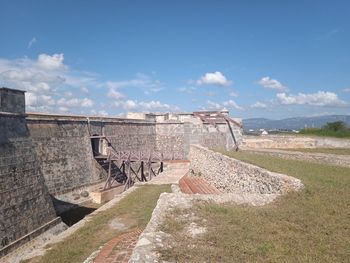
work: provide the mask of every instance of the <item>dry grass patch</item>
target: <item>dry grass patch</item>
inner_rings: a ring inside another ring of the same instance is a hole
[[[164,192],[170,192],[170,185],[153,185],[151,186],[143,186],[138,188],[123,199],[113,207],[96,215],[93,216],[92,220],[88,222],[81,228],[62,242],[55,244],[46,252],[44,256],[27,261],[28,262],[36,262],[44,263],[48,262],[53,263],[65,263],[82,262],[94,251],[111,239],[136,227],[143,228],[145,227],[150,219],[160,194]],[[116,218],[117,218],[126,223],[127,230],[117,230],[110,227],[109,222]]]
[[[205,202],[198,203],[190,210],[178,211],[168,216],[164,230],[172,235],[171,249],[167,248],[161,251],[162,258],[169,261],[180,262],[348,262],[350,255],[350,233],[349,229],[350,207],[350,169],[341,167],[304,162],[242,152],[234,153],[225,153],[229,155],[276,172],[284,173],[301,179],[305,186],[304,190],[300,192],[293,192],[279,198],[273,203],[263,207],[255,207],[232,205],[221,205]],[[182,232],[186,224],[192,223],[179,220],[183,214],[194,213],[196,217],[196,224],[207,227],[207,232],[197,238],[191,239]]]

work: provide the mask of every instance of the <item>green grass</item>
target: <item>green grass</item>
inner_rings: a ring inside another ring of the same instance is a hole
[[[41,257],[33,259],[28,262],[53,263],[63,263],[82,262],[93,252],[112,238],[123,233],[122,231],[114,230],[109,227],[109,221],[117,217],[123,221],[129,227],[129,231],[135,227],[144,228],[150,219],[155,206],[161,192],[170,192],[170,185],[161,185],[159,186],[143,186],[128,195],[113,207],[94,216],[92,220],[86,223],[85,225],[63,241],[54,245]],[[127,232],[128,230],[123,231]]]
[[[300,148],[294,149],[296,148],[291,149],[287,148],[285,149],[280,149],[278,150],[295,151],[309,153],[324,153],[329,154],[346,155],[350,155],[350,149],[348,148]]]
[[[302,129],[299,133],[299,134],[304,135],[309,135],[320,136],[331,137],[346,138],[350,138],[350,129],[339,130],[337,131],[329,130],[314,128],[308,128],[306,129]]]
[[[301,179],[306,188],[299,192],[292,192],[263,207],[254,207],[234,205],[220,205],[201,201],[188,211],[184,210],[180,213],[193,213],[198,217],[197,224],[208,228],[207,233],[196,239],[190,239],[184,235],[183,230],[185,222],[174,223],[168,218],[164,227],[172,234],[175,241],[171,249],[165,249],[161,251],[162,259],[174,262],[349,262],[350,254],[350,233],[349,229],[350,211],[350,169],[346,168],[292,160],[287,160],[269,156],[259,155],[243,152],[226,153],[238,159],[255,164],[273,171],[287,174]],[[167,216],[176,220],[180,212]]]

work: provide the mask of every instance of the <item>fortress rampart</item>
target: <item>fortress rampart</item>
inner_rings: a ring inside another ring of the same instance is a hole
[[[204,122],[192,114],[184,114],[177,118],[166,119],[159,117],[152,119],[137,119],[77,116],[25,113],[24,92],[0,87],[0,243],[0,257],[12,249],[24,243],[39,234],[50,226],[60,222],[55,200],[74,202],[74,198],[69,198],[70,193],[98,185],[105,181],[107,175],[95,159],[93,155],[106,153],[107,141],[116,149],[121,150],[176,152],[181,153],[183,157],[187,158],[191,144],[198,144],[211,148],[220,148],[231,149],[235,147],[234,133],[237,140],[241,134],[241,128],[223,121],[215,124]]]

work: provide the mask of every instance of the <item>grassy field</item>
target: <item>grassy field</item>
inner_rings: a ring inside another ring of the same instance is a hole
[[[346,168],[278,158],[239,152],[227,154],[239,159],[255,164],[273,171],[287,174],[301,179],[305,186],[304,190],[279,197],[275,202],[263,207],[255,207],[232,205],[220,205],[212,203],[197,203],[192,209],[177,211],[167,217],[163,230],[172,234],[175,241],[172,248],[161,251],[162,259],[174,262],[349,262],[350,256],[350,233],[349,229],[350,211],[350,169]],[[183,229],[188,222],[179,220],[180,213],[189,214],[194,213],[197,217],[196,221],[198,225],[207,227],[207,232],[196,239],[190,239],[184,235]]]
[[[307,128],[309,129],[304,129],[299,132],[300,135],[305,135],[318,136],[329,137],[346,138],[350,138],[350,129],[338,130],[339,131],[328,130],[313,128]]]
[[[102,245],[112,238],[122,234],[123,231],[114,230],[109,227],[110,220],[117,218],[125,224],[128,228],[125,232],[127,232],[136,227],[143,228],[147,225],[160,194],[163,192],[170,192],[170,186],[166,185],[161,186],[143,186],[131,193],[117,204],[113,207],[94,216],[92,220],[87,223],[81,228],[62,242],[56,244],[51,247],[44,256],[27,261],[25,262],[56,263],[66,263],[83,262],[92,252],[96,250]]]
[[[278,150],[294,151],[310,153],[324,153],[329,154],[346,155],[350,155],[350,149],[348,148],[303,148],[291,149],[287,148],[289,149],[280,149]]]

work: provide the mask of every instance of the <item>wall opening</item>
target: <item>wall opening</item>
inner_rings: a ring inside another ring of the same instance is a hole
[[[96,138],[91,138],[91,144],[94,157],[95,156],[101,155],[100,148],[100,138],[98,137]],[[94,134],[93,136],[99,136],[98,134]]]

